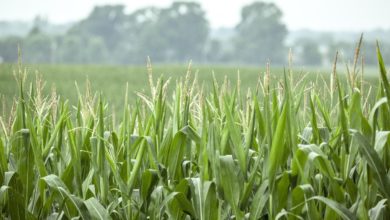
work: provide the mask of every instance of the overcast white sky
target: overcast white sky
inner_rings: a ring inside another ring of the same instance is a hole
[[[284,14],[284,20],[290,30],[305,29],[324,30],[338,30],[357,31],[370,30],[378,28],[390,29],[390,0],[267,0],[267,1],[276,3],[282,10]],[[168,0],[72,0],[0,0],[0,20],[20,20],[24,21],[32,19],[37,15],[47,16],[50,21],[54,23],[61,23],[78,20],[87,16],[92,9],[94,5],[115,4],[122,4],[126,5],[128,11],[133,11],[138,8],[146,6],[169,6],[174,1]],[[201,3],[203,8],[206,12],[212,27],[231,27],[238,23],[240,18],[240,11],[241,7],[253,1],[249,0],[193,0]]]

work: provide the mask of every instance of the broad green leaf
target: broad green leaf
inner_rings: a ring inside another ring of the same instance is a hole
[[[203,182],[198,178],[191,178],[192,196],[192,202],[197,213],[197,217],[200,219],[210,220],[218,218],[218,212],[219,212],[217,195],[215,183],[208,181]]]
[[[92,197],[85,201],[84,202],[84,203],[88,210],[92,219],[101,220],[110,220],[111,218],[108,212],[107,211],[100,203],[97,199]]]
[[[272,138],[273,140],[270,153],[268,168],[268,174],[270,187],[271,191],[272,191],[276,174],[277,171],[284,161],[280,161],[285,153],[286,149],[285,139],[285,135],[287,116],[287,103],[284,103],[282,112],[278,120],[276,129],[275,133]],[[288,99],[285,101],[288,102]]]
[[[238,160],[239,165],[242,173],[246,176],[247,168],[247,152],[244,148],[243,144],[242,143],[241,133],[239,127],[237,126],[233,116],[232,111],[233,111],[229,105],[227,100],[224,101],[225,107],[226,119],[227,125],[229,132],[229,136],[232,141],[233,145],[232,144],[233,149],[232,150],[234,154],[234,155]]]
[[[91,217],[90,216],[84,204],[83,205],[83,200],[75,196],[70,193],[66,186],[58,176],[51,174],[49,175],[41,178],[41,180],[45,182],[48,185],[55,191],[59,193],[61,195],[62,199],[61,201],[66,203],[67,211],[66,210],[68,217],[75,217],[73,214],[72,209],[74,208],[76,209],[78,214],[85,219],[89,219]]]
[[[219,177],[221,186],[223,190],[224,197],[233,209],[236,216],[241,216],[241,211],[239,208],[239,203],[242,192],[241,193],[242,186],[244,183],[244,178],[239,168],[235,163],[231,155],[227,155],[225,156],[220,156],[219,161],[220,159],[220,175]]]
[[[316,200],[320,201],[325,204],[338,214],[338,215],[344,219],[353,220],[357,219],[355,215],[346,208],[337,202],[335,201],[322,196],[314,196],[308,199],[309,200]]]
[[[331,165],[324,152],[316,145],[299,145],[299,150],[305,153],[306,154],[309,161],[313,162],[317,169],[318,169],[322,172],[321,173],[327,176],[331,179],[335,177],[335,173]]]
[[[162,204],[170,204],[174,206],[173,208],[176,209],[173,211],[181,211],[184,213],[188,214],[193,217],[195,217],[195,212],[191,203],[182,192],[171,192],[165,199]]]
[[[25,198],[23,192],[23,186],[19,176],[18,173],[12,171],[8,171],[5,173],[4,180],[4,185],[0,188],[1,193],[1,197],[5,198],[5,193],[8,193],[8,199],[5,205],[8,209],[8,214],[11,219],[25,219],[27,213],[27,208],[25,205]]]
[[[335,74],[335,78],[338,92],[339,104],[339,119],[341,127],[342,134],[345,151],[348,155],[349,151],[350,140],[349,133],[348,129],[349,129],[348,121],[346,113],[345,114],[346,104],[344,98],[343,90],[339,80],[337,74]]]
[[[262,183],[259,187],[253,198],[252,204],[250,206],[250,219],[253,220],[259,219],[262,216],[263,210],[266,204],[269,199],[269,182],[270,181],[266,180],[262,182]]]
[[[379,201],[375,207],[371,208],[368,212],[369,216],[371,220],[375,220],[384,219],[385,216],[383,215],[386,211],[386,207],[388,204],[386,205],[386,204],[388,200],[387,199],[383,199]]]
[[[376,49],[377,53],[378,62],[380,71],[381,81],[382,84],[384,88],[386,96],[389,101],[390,98],[390,85],[387,77],[387,73],[384,62],[382,56],[379,46],[379,42],[377,41]],[[390,103],[388,102],[389,110],[390,108]]]
[[[158,176],[157,171],[153,170],[145,170],[142,174],[141,183],[141,187],[140,189],[142,198],[144,203],[146,203],[150,200],[150,196],[154,188],[158,183]]]
[[[372,127],[374,128],[374,120],[378,111],[381,106],[382,105],[386,103],[388,103],[388,99],[384,97],[380,99],[379,99],[372,108],[369,115],[369,121]]]
[[[312,134],[314,143],[318,144],[322,141],[321,140],[319,133],[317,122],[317,117],[315,109],[313,102],[313,98],[311,96],[310,98],[310,105],[311,113],[311,118]]]
[[[381,190],[385,195],[387,199],[390,199],[390,181],[388,176],[387,175],[386,169],[383,164],[382,161],[376,151],[366,139],[365,137],[358,132],[354,132],[354,137],[357,138],[359,145],[359,150],[363,157],[367,162],[370,167],[374,172],[375,176],[375,179],[378,185]]]
[[[288,215],[289,216],[295,217],[293,218],[295,219],[303,220],[305,218],[300,217],[300,216],[295,214],[291,212],[289,212],[284,209],[283,209],[275,216],[275,220],[283,219],[281,218],[284,217],[288,219]]]
[[[299,185],[293,189],[292,194],[292,212],[296,214],[300,214],[305,206],[307,214],[309,218],[314,219],[319,218],[319,215],[317,211],[315,206],[312,201],[307,201],[307,199],[313,196],[315,192],[311,184],[302,184],[304,185]]]
[[[375,145],[374,147],[378,154],[381,154],[383,150],[383,149],[388,142],[390,131],[379,131],[377,132],[376,133],[375,141]]]

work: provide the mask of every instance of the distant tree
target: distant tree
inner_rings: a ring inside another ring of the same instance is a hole
[[[36,16],[33,20],[33,29],[31,30],[34,30],[34,28],[40,30],[45,29],[48,25],[49,27],[49,22],[47,18],[43,17],[38,15],[39,16]],[[30,32],[31,34],[31,31]]]
[[[144,63],[148,55],[155,62],[184,62],[190,59],[201,60],[204,53],[204,47],[208,37],[209,29],[207,19],[206,21],[204,12],[198,3],[186,2],[175,2],[170,7],[161,9],[162,8],[149,7],[138,10],[128,16],[128,29],[127,40],[128,54],[132,61],[136,63]]]
[[[41,29],[37,26],[33,26],[33,27],[30,31],[28,35],[28,37],[29,37],[41,34]]]
[[[165,51],[167,46],[164,38],[160,35],[159,28],[157,28],[158,24],[157,24],[160,17],[161,9],[154,7],[146,7],[138,10],[129,15],[128,20],[129,28],[127,40],[127,57],[131,63],[145,63],[148,55],[151,57],[153,61],[164,61],[165,57]]]
[[[208,39],[209,28],[204,12],[198,3],[190,2],[176,2],[167,8],[160,8],[150,7],[138,10],[130,14],[126,14],[123,5],[96,6],[88,17],[75,24],[67,33],[59,37],[50,37],[42,32],[41,26],[45,26],[45,21],[38,16],[35,20],[35,25],[24,41],[26,54],[30,62],[55,62],[78,63],[129,63],[136,64],[145,63],[147,56],[151,57],[154,62],[182,62],[191,59],[201,61],[204,56],[205,45]]]
[[[31,63],[49,63],[53,62],[53,56],[55,51],[53,49],[53,43],[54,45],[53,37],[44,33],[40,31],[39,27],[33,27],[29,34],[28,35],[24,40],[23,46],[22,48],[24,52],[23,53],[24,61]]]
[[[84,53],[85,49],[85,45],[82,38],[80,36],[73,34],[66,34],[68,35],[62,37],[59,41],[58,46],[59,56],[59,60],[64,63],[84,63],[85,61],[85,57]]]
[[[297,46],[299,46],[301,50],[300,52],[301,63],[307,65],[317,66],[322,64],[322,56],[319,49],[319,45],[313,40],[307,39],[301,39]]]
[[[78,23],[72,28],[69,31],[70,34],[76,34],[82,36],[96,36],[101,37],[104,41],[108,48],[113,49],[121,45],[122,41],[125,39],[127,32],[126,24],[127,16],[124,12],[125,7],[122,5],[107,5],[105,6],[96,6],[88,17]]]
[[[165,44],[165,54],[164,54],[166,61],[176,61],[183,62],[189,60],[189,59],[200,60],[204,50],[204,46],[208,38],[209,30],[208,22],[205,17],[205,13],[199,4],[194,2],[174,2],[170,7],[162,10],[156,25],[156,38],[161,38],[163,44]]]
[[[241,12],[241,22],[236,26],[237,38],[236,36],[235,47],[236,53],[240,61],[254,64],[257,63],[265,63],[269,59],[274,63],[283,63],[285,59],[286,55],[284,44],[285,37],[287,36],[287,30],[285,24],[283,24],[281,20],[282,16],[282,12],[274,3],[255,2],[244,7]]]
[[[21,47],[23,47],[22,43],[23,39],[19,37],[5,37],[7,38],[0,39],[0,56],[2,61],[5,62],[16,62],[18,59],[18,45]]]
[[[216,39],[211,39],[206,45],[205,57],[205,61],[211,63],[216,63],[223,62],[225,57],[225,50],[224,52],[222,42]]]
[[[107,50],[106,46],[104,43],[103,39],[99,37],[91,37],[86,40],[86,59],[85,59],[87,63],[101,63],[108,62],[110,61]]]
[[[57,58],[59,62],[68,63],[110,63],[110,59],[109,59],[107,50],[102,38],[94,36],[88,37],[84,37],[77,35],[68,34],[68,35],[62,37],[57,41],[58,45],[58,58]]]

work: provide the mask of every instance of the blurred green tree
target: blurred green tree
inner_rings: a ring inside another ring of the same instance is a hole
[[[104,43],[103,39],[99,37],[91,37],[86,40],[86,62],[89,63],[103,63],[110,60],[108,54],[106,46]]]
[[[87,18],[79,22],[73,27],[69,31],[70,34],[75,34],[83,36],[94,36],[101,37],[104,41],[108,48],[112,49],[121,46],[122,41],[126,39],[127,31],[128,30],[126,27],[127,16],[124,11],[125,8],[124,5],[107,5],[105,6],[96,6],[91,13]]]
[[[201,61],[204,50],[204,46],[207,40],[209,32],[209,27],[208,22],[205,17],[205,12],[198,3],[192,2],[174,2],[170,7],[162,10],[156,25],[156,36],[157,38],[161,37],[163,45],[165,46],[164,55],[165,61],[172,62],[184,62],[192,59]]]
[[[124,14],[124,5],[106,6],[97,6],[88,17],[77,24],[67,34],[80,36],[83,38],[98,37],[102,38],[113,63],[144,63],[148,55],[156,62],[182,62],[191,59],[201,60],[204,53],[204,46],[208,37],[209,29],[205,14],[201,7],[198,3],[190,2],[174,2],[169,8],[160,8],[150,7],[138,10],[130,14]]]
[[[241,12],[241,22],[236,27],[235,51],[237,56],[240,60],[242,62],[254,64],[261,63],[265,63],[268,59],[273,63],[281,64],[287,59],[285,59],[287,52],[284,46],[284,41],[287,35],[287,28],[282,22],[282,12],[275,4],[263,2],[255,2],[244,7]]]
[[[8,37],[0,39],[0,60],[4,62],[16,62],[18,59],[18,45],[21,47],[23,47],[22,43],[23,39],[19,37]]]
[[[83,53],[84,53],[85,49],[81,50],[80,48],[85,48],[85,46],[83,42],[83,39],[77,35],[73,34],[67,34],[59,39],[59,46],[58,51],[59,55],[59,60],[64,63],[81,63],[85,62],[84,57],[85,57]]]
[[[139,63],[145,63],[147,55],[155,62],[184,62],[190,59],[202,60],[204,52],[204,46],[207,40],[209,31],[208,23],[204,12],[198,3],[188,2],[174,2],[169,8],[163,8],[149,7],[138,10],[129,15],[128,20],[129,30],[127,35],[128,49],[128,56],[132,62]]]
[[[107,50],[106,46],[102,38],[95,36],[88,37],[84,37],[77,35],[73,34],[69,34],[59,38],[57,42],[58,44],[57,52],[58,54],[58,61],[62,63],[103,63],[101,62],[107,63],[110,61]]]
[[[206,61],[211,63],[220,62],[223,58],[223,51],[222,44],[219,40],[213,39],[212,39],[206,44],[205,59]]]
[[[318,66],[322,64],[322,55],[318,44],[316,41],[309,39],[301,39],[297,44],[297,46],[301,48],[300,55],[300,62],[303,64],[311,66]]]
[[[128,58],[131,63],[135,63],[137,64],[146,62],[147,56],[149,56],[155,61],[163,61],[165,52],[166,44],[165,40],[161,37],[159,32],[157,28],[159,17],[161,12],[161,8],[151,7],[147,7],[138,10],[130,14],[128,19],[129,23],[130,30],[128,34],[127,55]]]
[[[55,43],[52,36],[49,35],[42,32],[38,26],[33,27],[28,36],[24,39],[23,48],[23,53],[24,61],[31,63],[52,63],[54,60],[54,45]]]

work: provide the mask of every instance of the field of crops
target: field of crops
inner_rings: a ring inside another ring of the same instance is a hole
[[[50,94],[52,87],[55,87],[58,94],[71,101],[72,104],[77,104],[77,93],[75,83],[77,82],[80,91],[84,93],[88,81],[90,82],[91,90],[95,92],[102,92],[105,96],[110,98],[110,104],[118,106],[122,109],[123,95],[126,89],[126,82],[130,93],[132,97],[135,92],[149,91],[147,70],[147,66],[133,66],[129,67],[123,66],[71,65],[28,65],[23,67],[28,71],[28,84],[35,81],[36,73],[44,79],[46,85],[43,89],[45,94]],[[199,71],[198,78],[199,82],[208,82],[213,80],[212,73],[214,73],[218,82],[223,82],[225,76],[231,80],[235,80],[239,69],[241,77],[242,88],[255,87],[259,73],[265,72],[265,68],[243,67],[205,66],[192,66],[193,76]],[[18,69],[18,64],[2,64],[0,67],[0,94],[10,97],[18,96],[17,84],[13,75],[13,71]],[[188,67],[185,63],[184,65],[153,65],[153,71],[156,76],[163,76],[165,80],[171,79],[170,92],[174,87],[175,80],[185,77]],[[274,70],[279,76],[282,72],[280,68]]]
[[[216,68],[214,75],[197,74],[192,68],[179,67],[186,75],[167,81],[172,74],[169,69],[136,68],[111,76],[103,71],[90,77],[92,87],[84,86],[77,90],[73,82],[71,86],[61,82],[62,73],[44,75],[43,79],[50,83],[55,81],[59,94],[43,88],[43,80],[39,78],[30,84],[23,67],[16,65],[17,86],[2,87],[14,79],[2,77],[1,88],[7,96],[18,92],[18,98],[13,108],[0,119],[0,218],[5,219],[244,219],[384,219],[389,216],[390,182],[389,176],[390,160],[390,102],[390,87],[383,62],[378,52],[379,67],[375,78],[366,85],[357,61],[350,67],[348,75],[338,75],[336,66],[322,77],[296,76],[292,69],[278,70],[278,77],[272,77],[272,70],[244,69],[237,81],[237,72]],[[122,115],[116,117],[110,103],[115,99]],[[139,76],[127,75],[127,71],[140,72]],[[166,77],[152,78],[161,72]],[[126,89],[126,81],[133,83]],[[50,72],[49,65],[43,72]],[[104,91],[95,95],[94,91]]]
[[[24,65],[22,69],[27,71],[26,85],[30,87],[30,83],[35,83],[37,74],[43,79],[45,85],[42,89],[44,96],[50,95],[53,88],[55,88],[57,94],[63,99],[68,99],[71,105],[77,105],[78,96],[77,87],[84,94],[88,86],[93,93],[103,93],[114,112],[121,113],[123,106],[123,98],[128,82],[128,90],[130,97],[134,97],[136,92],[149,92],[147,66],[114,66],[82,65],[36,65]],[[256,87],[258,76],[264,74],[266,70],[265,65],[260,67],[236,66],[204,66],[192,65],[192,76],[197,75],[198,82],[204,86],[204,88],[210,90],[213,79],[213,72],[218,83],[223,83],[226,77],[233,84],[237,84],[237,74],[240,73],[240,86],[243,91]],[[0,97],[3,97],[4,105],[0,103],[0,114],[9,111],[12,104],[13,99],[18,97],[18,87],[14,75],[14,71],[18,69],[18,64],[0,64]],[[185,77],[188,69],[188,65],[184,64],[182,65],[153,65],[153,72],[155,76],[162,76],[166,80],[170,80],[171,82],[168,88],[170,95],[174,88],[175,81]],[[320,80],[329,81],[329,75],[332,70],[331,66],[327,68],[301,67],[295,67],[293,73],[293,78],[298,79],[307,74],[305,79],[313,81]],[[365,79],[376,83],[377,68],[365,67]],[[276,81],[282,77],[284,71],[283,67],[271,67],[271,74],[272,81]],[[135,103],[136,98],[130,98],[129,103]],[[340,68],[340,73],[345,73],[345,68]]]
[[[45,83],[43,94],[50,95],[53,87],[55,87],[56,93],[63,99],[68,99],[71,105],[77,105],[78,96],[77,87],[84,94],[88,86],[93,93],[97,93],[102,92],[109,102],[111,110],[116,113],[122,112],[124,96],[128,83],[128,90],[130,97],[129,102],[134,104],[136,100],[134,97],[136,92],[149,92],[147,69],[146,65],[137,67],[116,66],[78,65],[28,65],[23,67],[28,72],[27,85],[36,81],[36,75],[41,76]],[[255,87],[259,73],[265,72],[264,69],[245,67],[201,66],[192,66],[193,76],[199,71],[198,78],[199,82],[208,82],[213,80],[212,73],[219,82],[223,82],[225,76],[234,82],[237,78],[238,68],[241,76],[242,88]],[[4,96],[7,108],[0,106],[3,110],[8,112],[14,98],[18,97],[18,89],[13,72],[18,69],[17,63],[13,65],[7,64],[0,65],[0,96]],[[165,80],[170,79],[172,85],[168,88],[171,93],[173,91],[175,81],[185,77],[188,67],[187,65],[159,65],[153,66],[153,73],[158,76],[163,76]],[[274,70],[279,76],[282,71],[278,68]],[[204,83],[207,88],[210,83]]]

